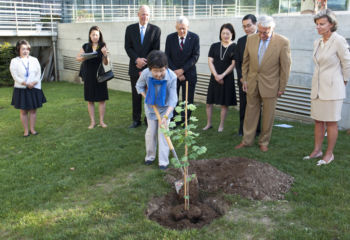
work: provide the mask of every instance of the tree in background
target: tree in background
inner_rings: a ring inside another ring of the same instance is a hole
[[[10,72],[9,67],[11,59],[15,57],[15,53],[14,48],[10,43],[6,42],[2,43],[4,44],[0,44],[0,87],[13,85],[13,82],[12,77]]]

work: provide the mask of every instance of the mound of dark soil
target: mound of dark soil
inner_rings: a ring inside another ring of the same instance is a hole
[[[274,200],[283,199],[285,194],[290,188],[294,178],[282,172],[268,164],[249,159],[237,157],[232,158],[191,161],[190,168],[190,174],[195,173],[198,180],[195,197],[191,199],[191,188],[190,191],[190,211],[184,211],[182,197],[174,191],[161,198],[155,198],[150,202],[146,213],[149,218],[156,221],[162,225],[174,229],[195,228],[199,228],[211,222],[212,220],[225,214],[229,207],[228,203],[222,199],[221,193],[234,194],[238,194],[246,198],[254,200]],[[181,179],[181,172],[177,169],[168,169],[165,179],[173,186],[175,181]]]

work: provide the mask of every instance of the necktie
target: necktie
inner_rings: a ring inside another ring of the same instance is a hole
[[[259,61],[259,65],[261,65],[262,60],[266,50],[266,40],[264,41],[263,39],[262,45],[259,52],[259,59],[258,59]]]
[[[141,44],[143,44],[144,36],[144,26],[141,26],[140,37],[141,35]]]
[[[183,42],[184,38],[183,37],[179,38],[181,39],[180,45],[180,49],[182,52],[183,48],[183,44],[184,46]]]

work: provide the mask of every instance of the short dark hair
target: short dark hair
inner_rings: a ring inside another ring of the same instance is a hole
[[[242,22],[245,20],[249,20],[250,19],[254,25],[257,23],[257,19],[255,15],[251,14],[248,14],[244,16],[242,20]]]
[[[165,53],[159,50],[154,50],[150,52],[147,57],[147,64],[149,69],[155,68],[159,68],[168,67],[168,61],[167,57]]]
[[[89,31],[88,40],[89,38],[89,43],[92,44],[92,42],[90,36],[91,32],[94,31],[98,31],[100,36],[99,39],[98,43],[99,45],[100,46],[105,45],[105,42],[104,42],[102,33],[99,27],[97,26],[92,26]]]
[[[222,29],[227,29],[231,32],[232,36],[231,40],[233,41],[235,38],[235,31],[233,25],[230,23],[225,23],[227,24],[223,24],[220,29],[220,32],[219,37],[220,41],[222,40],[221,37],[221,32],[224,30]]]
[[[30,51],[31,47],[28,41],[27,41],[23,39],[18,41],[17,40],[16,47],[16,52],[17,56],[20,56],[20,49],[22,45],[26,45],[29,49]]]

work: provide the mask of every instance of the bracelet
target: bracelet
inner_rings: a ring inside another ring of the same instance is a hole
[[[167,115],[163,115],[163,119],[164,117],[167,121],[168,120],[168,116]]]

